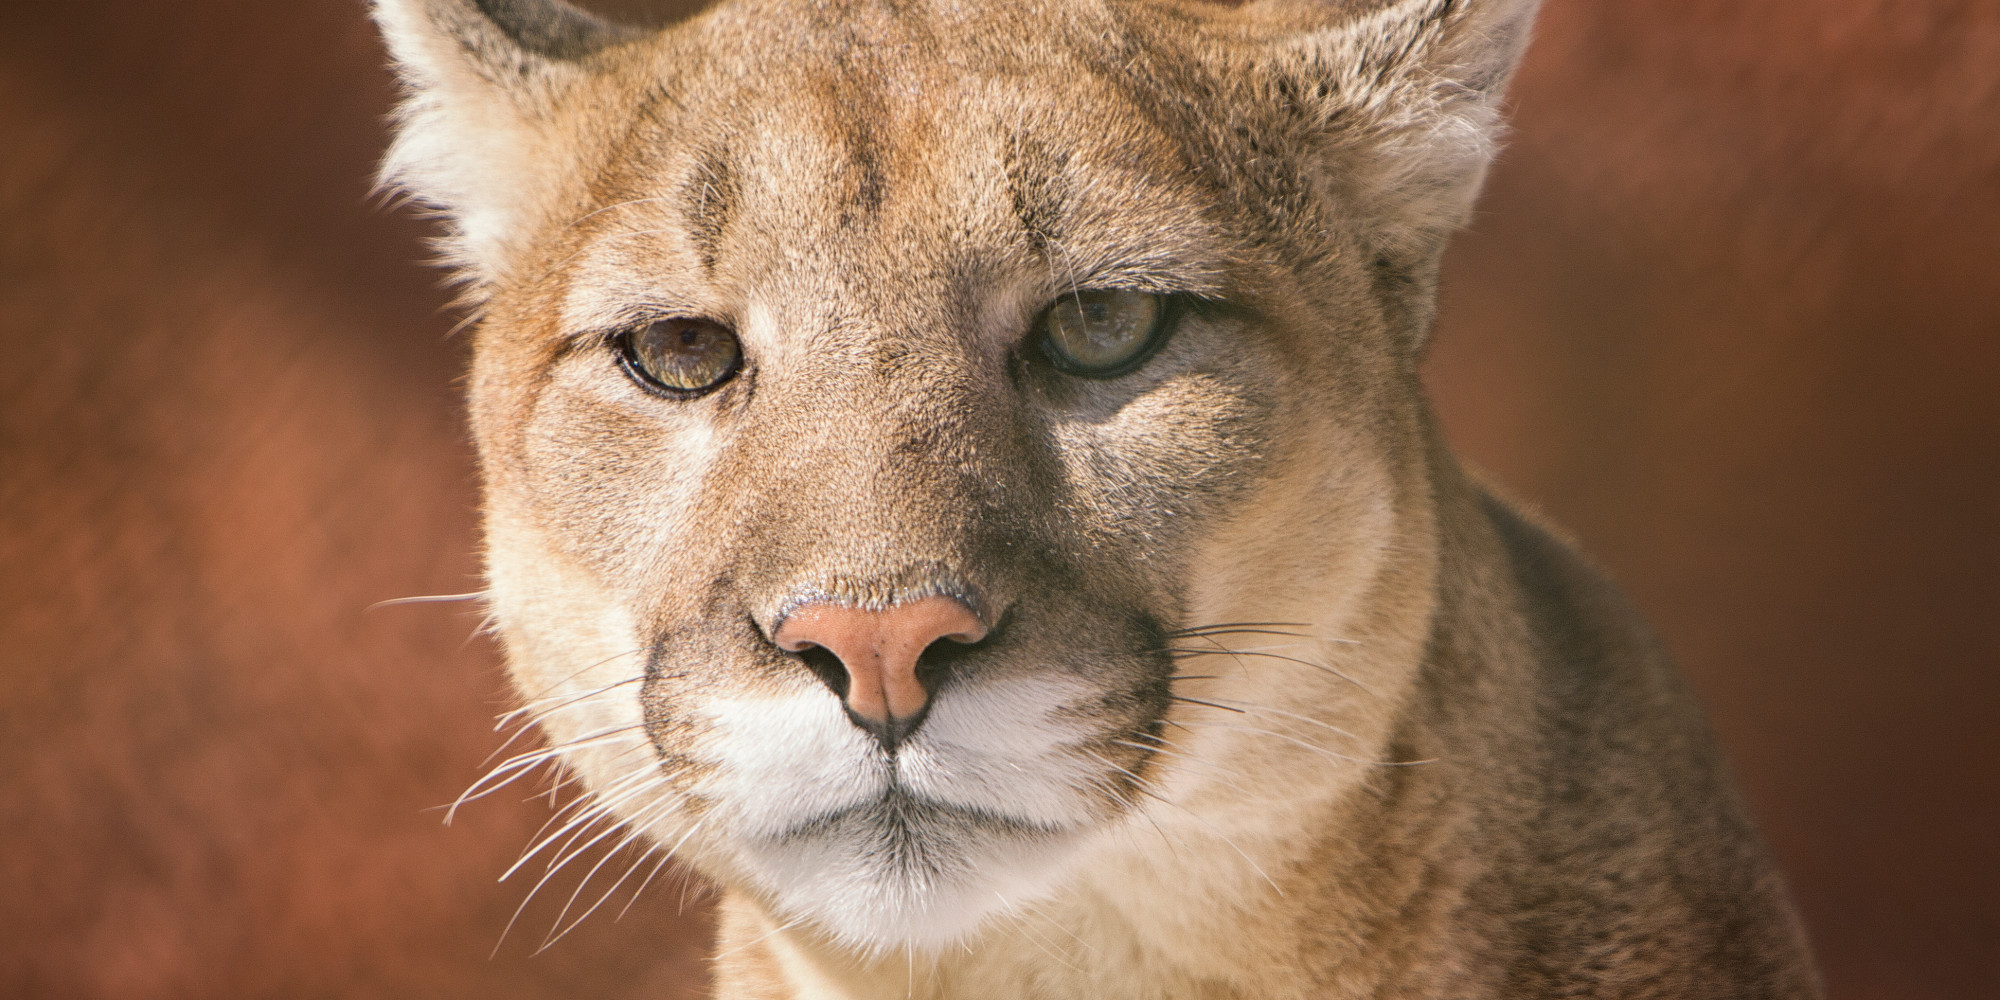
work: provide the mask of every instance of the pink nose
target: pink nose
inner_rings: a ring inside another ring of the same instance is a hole
[[[848,708],[880,735],[911,729],[930,698],[917,673],[919,660],[926,648],[939,639],[947,638],[963,643],[977,643],[989,629],[961,602],[950,597],[932,596],[878,611],[817,601],[794,608],[781,623],[772,638],[780,648],[799,653],[817,645],[837,656],[849,677],[845,699]]]

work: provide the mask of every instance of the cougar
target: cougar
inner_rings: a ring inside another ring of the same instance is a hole
[[[1819,991],[1798,920],[1701,720],[1656,641],[1602,576],[1555,533],[1466,471],[1447,448],[1418,378],[1446,241],[1468,215],[1495,146],[1502,91],[1526,42],[1535,0],[733,0],[657,32],[618,27],[555,0],[375,0],[406,94],[383,178],[440,211],[477,328],[468,402],[485,485],[487,599],[518,692],[549,744],[509,760],[483,788],[556,760],[590,793],[535,851],[596,842],[678,859],[721,890],[715,989],[726,998],[1811,997]]]

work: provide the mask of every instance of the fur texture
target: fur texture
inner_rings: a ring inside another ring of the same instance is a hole
[[[1812,996],[1816,989],[1795,919],[1695,715],[1642,625],[1577,557],[1461,473],[1438,439],[1415,375],[1445,238],[1466,216],[1491,152],[1496,102],[1526,37],[1532,2],[1258,3],[1237,10],[1162,2],[730,4],[657,36],[624,36],[555,5],[383,0],[377,11],[412,92],[386,174],[458,221],[457,257],[483,304],[471,403],[487,484],[490,593],[518,686],[560,754],[634,838],[677,852],[727,889],[719,971],[724,996]],[[893,755],[867,741],[809,669],[768,642],[773,620],[801,594],[877,606],[941,592],[966,595],[994,633],[943,666],[932,719]],[[1128,287],[1190,302],[1161,352],[1119,380],[1077,380],[1037,360],[1028,332],[1044,305],[1072,287]],[[735,329],[748,359],[740,378],[698,400],[663,400],[625,377],[609,344],[618,331],[665,316],[703,316]]]

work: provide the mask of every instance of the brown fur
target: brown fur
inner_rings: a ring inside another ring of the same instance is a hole
[[[489,732],[500,679],[462,604],[358,611],[383,597],[472,589],[470,473],[452,374],[463,362],[419,243],[427,224],[383,213],[364,197],[391,94],[378,39],[354,6],[223,0],[80,0],[0,6],[0,182],[7,266],[0,285],[0,615],[6,855],[0,873],[0,995],[659,996],[698,987],[707,934],[664,874],[618,922],[624,893],[549,951],[530,959],[571,885],[558,876],[490,961],[486,957],[526,886],[493,882],[548,813],[541,803],[498,794],[441,828],[429,807],[459,792],[500,738]],[[1454,241],[1427,379],[1453,444],[1573,529],[1661,630],[1714,725],[1807,918],[1834,997],[1949,998],[2000,994],[1991,933],[1996,907],[1995,661],[2000,457],[2000,296],[1987,271],[1996,256],[2000,7],[1954,0],[1894,8],[1852,0],[1764,3],[1548,3],[1509,105],[1516,123],[1469,233]],[[586,903],[624,869],[602,871]]]
[[[378,6],[413,93],[388,173],[459,220],[455,254],[482,309],[471,401],[487,484],[490,593],[517,682],[559,749],[615,818],[726,886],[720,973],[725,996],[1813,996],[1817,990],[1796,921],[1694,713],[1644,629],[1592,570],[1462,475],[1440,442],[1415,377],[1445,237],[1464,220],[1490,154],[1494,109],[1524,38],[1532,3],[1257,4],[1238,11],[1160,3],[953,5],[738,3],[661,34],[638,37],[546,5],[435,0]],[[811,671],[767,641],[775,620],[800,596],[877,606],[939,592],[964,596],[997,632],[952,662],[930,723],[893,758],[858,742]],[[1081,381],[1038,364],[1022,337],[1042,304],[1078,283],[1196,298],[1158,358],[1119,380]],[[738,329],[749,360],[742,377],[698,401],[653,398],[618,371],[607,334],[658,315],[702,315]]]

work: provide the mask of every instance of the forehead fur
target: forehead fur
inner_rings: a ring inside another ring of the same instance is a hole
[[[1250,239],[1224,193],[1189,169],[1186,148],[1170,139],[1143,107],[1100,79],[1069,79],[1060,88],[1039,77],[965,75],[942,79],[900,78],[892,70],[859,79],[805,66],[749,100],[697,87],[653,105],[626,138],[596,185],[592,200],[603,205],[575,224],[556,254],[611,285],[592,284],[592,294],[624,296],[616,275],[663,268],[714,284],[766,283],[795,270],[828,281],[845,274],[867,286],[891,274],[903,285],[1004,284],[1026,272],[1063,284],[1110,284],[1158,291],[1221,295],[1230,272],[1249,258]],[[1082,95],[1101,110],[1093,114],[1073,113],[1061,98]]]
[[[864,224],[884,238],[945,219],[978,235],[997,226],[986,199],[1006,209],[1028,252],[1065,251],[1061,269],[1091,274],[1085,229],[1159,237],[1234,229],[1241,244],[1284,244],[1287,260],[1335,251],[1331,229],[1358,228],[1389,255],[1420,264],[1464,213],[1486,159],[1492,97],[1520,40],[1497,15],[1473,16],[1450,0],[1370,4],[1262,3],[1248,9],[1142,0],[812,3],[805,0],[737,0],[654,36],[607,32],[594,50],[570,26],[560,47],[492,56],[509,38],[459,46],[417,44],[439,23],[464,36],[465,11],[496,0],[382,0],[379,12],[413,91],[385,176],[442,206],[459,225],[458,256],[479,289],[520,277],[532,250],[594,211],[645,198],[670,203],[697,260],[714,267],[724,234],[754,203],[760,224],[793,243]],[[1181,263],[1230,254],[1224,246],[1148,248]],[[1094,255],[1133,261],[1129,246]]]

